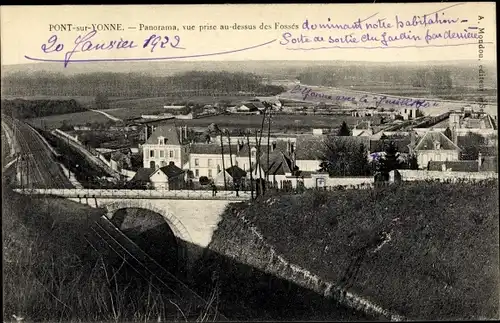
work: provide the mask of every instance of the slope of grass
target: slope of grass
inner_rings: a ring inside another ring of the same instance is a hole
[[[310,191],[303,195],[291,195],[264,197],[245,210],[245,216],[255,222],[263,234],[286,259],[346,288],[404,316],[415,319],[474,319],[499,317],[499,255],[498,180],[489,182],[452,184],[429,182],[406,183],[369,190]],[[389,232],[390,240],[383,244],[377,239],[381,231]]]
[[[89,229],[89,218],[100,214],[101,210],[96,210],[64,199],[50,198],[32,198],[4,190],[2,207],[4,291],[4,322],[13,321],[13,316],[22,317],[27,321],[46,322],[82,322],[101,321],[130,322],[166,320],[184,320],[178,306],[186,311],[189,300],[180,300],[175,296],[156,289],[149,283],[147,278],[134,274],[133,269],[119,258],[92,234]]]

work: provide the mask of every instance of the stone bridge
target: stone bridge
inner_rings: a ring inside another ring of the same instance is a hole
[[[146,232],[160,226],[166,222],[168,226],[177,239],[187,246],[195,246],[197,250],[206,248],[210,242],[225,209],[228,204],[246,200],[250,198],[250,192],[239,192],[239,197],[230,191],[223,191],[212,197],[212,191],[190,191],[186,190],[172,191],[148,190],[127,190],[121,189],[117,190],[103,189],[32,189],[26,190],[16,189],[21,193],[33,195],[46,195],[63,197],[92,207],[105,209],[107,218],[117,226],[119,230],[133,229],[137,231]],[[120,214],[121,220],[115,219],[116,214]],[[197,258],[189,249],[188,253],[193,257]],[[162,215],[163,223],[160,219],[157,215]]]

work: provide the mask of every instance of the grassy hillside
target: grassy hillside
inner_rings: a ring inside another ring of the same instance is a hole
[[[101,211],[68,200],[56,198],[32,198],[3,190],[2,217],[3,245],[3,260],[4,322],[15,321],[13,315],[30,322],[87,322],[100,321],[131,322],[182,319],[182,315],[176,307],[185,308],[186,304],[175,297],[161,292],[148,283],[147,279],[137,276],[131,268],[91,235],[88,225],[90,216],[99,215]]]
[[[453,184],[430,182],[408,183],[369,190],[310,191],[303,195],[287,195],[262,198],[243,211],[245,217],[252,220],[270,243],[289,261],[305,268],[327,280],[338,284],[385,307],[415,320],[499,318],[499,254],[498,181],[472,184],[468,183]],[[387,232],[391,238],[378,239],[381,231]]]

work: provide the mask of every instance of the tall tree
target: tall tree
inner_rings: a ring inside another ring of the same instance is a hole
[[[361,176],[366,175],[369,169],[368,161],[366,151],[366,147],[363,145],[358,145],[350,141],[339,137],[331,136],[326,139],[325,144],[321,152],[321,157],[320,170],[328,172],[330,176]]]
[[[459,143],[459,147],[462,149],[461,154],[461,158],[464,160],[476,160],[481,149],[484,145],[486,141],[484,137],[476,133],[469,132],[464,136],[460,137]]]
[[[398,159],[399,153],[395,144],[392,140],[385,148],[385,153],[380,163],[380,172],[384,180],[388,180],[390,171],[402,168],[402,166]]]
[[[99,110],[109,109],[110,107],[108,97],[101,93],[100,93],[96,95],[94,103],[95,108]]]
[[[343,121],[341,126],[338,132],[337,136],[350,136],[351,134],[351,132],[348,126],[345,121]]]

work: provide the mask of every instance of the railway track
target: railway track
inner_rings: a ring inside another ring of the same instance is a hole
[[[95,233],[96,237],[105,243],[108,248],[127,263],[137,274],[151,282],[154,287],[160,292],[165,291],[175,295],[179,298],[188,298],[194,300],[196,310],[191,313],[183,313],[184,317],[191,322],[199,319],[201,313],[207,313],[207,319],[221,321],[228,321],[228,319],[206,300],[169,272],[143,251],[130,239],[111,223],[105,216],[101,216],[91,223],[90,229]]]
[[[44,188],[73,188],[73,186],[62,172],[53,156],[52,152],[42,140],[36,131],[26,124],[17,120],[4,115],[3,120],[12,128],[18,147],[18,172],[19,172],[22,186],[27,188],[31,187]]]

